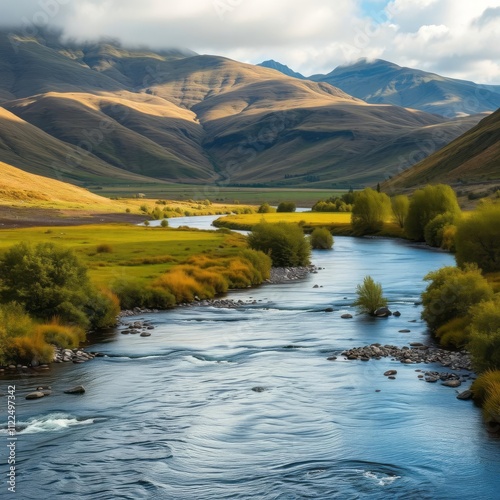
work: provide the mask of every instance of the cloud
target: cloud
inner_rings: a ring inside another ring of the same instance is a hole
[[[36,25],[60,27],[68,37],[83,40],[105,37],[118,38],[128,45],[148,45],[154,48],[185,47],[200,53],[212,53],[255,64],[266,59],[275,59],[306,75],[321,72],[329,72],[335,67],[363,57],[386,59],[401,65],[412,66],[451,76],[470,79],[485,83],[500,83],[500,46],[497,42],[500,19],[499,0],[335,0],[308,0],[191,0],[187,1],[167,0],[25,0],[4,5],[1,25],[29,27]]]

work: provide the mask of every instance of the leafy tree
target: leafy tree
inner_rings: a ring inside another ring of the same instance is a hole
[[[58,317],[64,322],[76,324],[85,327],[102,325],[103,319],[108,313],[108,306],[111,307],[111,301],[101,295],[91,284],[85,267],[70,250],[59,248],[50,243],[43,243],[33,247],[25,243],[21,243],[9,249],[0,259],[0,301],[5,302],[16,302],[22,305],[28,313],[38,318],[47,319]]]
[[[380,283],[376,283],[371,276],[366,276],[362,284],[358,285],[356,290],[357,298],[354,304],[357,307],[363,312],[373,315],[376,310],[387,305],[388,301],[383,295],[382,287]]]
[[[498,293],[493,300],[489,301],[483,302],[471,308],[470,312],[472,317],[470,328],[470,336],[469,349],[472,355],[475,369],[479,371],[484,371],[488,369],[496,370],[500,370],[500,296]]]
[[[458,265],[461,266],[468,262],[475,263],[485,272],[496,272],[500,271],[500,205],[496,204],[487,204],[477,209],[469,218],[464,218],[458,225],[455,239],[456,249],[456,260]]]
[[[334,242],[333,237],[329,230],[325,228],[315,228],[312,233],[310,238],[310,242],[313,249],[331,249]]]
[[[296,206],[294,202],[280,202],[277,208],[277,212],[285,213],[289,213],[297,211],[296,210]]]
[[[427,274],[424,279],[430,283],[422,295],[424,309],[422,313],[422,317],[433,331],[444,325],[454,318],[466,317],[469,313],[469,308],[483,301],[491,300],[493,296],[493,291],[487,280],[483,277],[480,270],[475,265],[467,265],[464,269],[448,266]]]
[[[410,202],[408,196],[404,195],[398,195],[391,198],[391,202],[392,212],[396,221],[402,229],[404,228],[406,219],[408,214]]]
[[[298,225],[284,222],[273,224],[262,222],[253,227],[252,231],[248,237],[248,242],[251,248],[262,251],[270,256],[274,266],[280,267],[308,265],[310,256],[310,244],[305,238],[302,230]]]
[[[447,212],[458,216],[461,212],[457,201],[456,194],[450,186],[441,184],[437,185],[429,185],[421,189],[416,190],[411,199],[407,217],[405,224],[405,232],[409,238],[418,241],[424,241],[424,233],[426,225],[437,216]]]
[[[161,223],[161,227],[165,228],[169,226],[168,220],[164,218],[165,219],[162,219]]]
[[[389,216],[391,206],[389,197],[383,193],[378,193],[371,188],[367,188],[356,194],[355,201],[352,211],[352,216],[351,220],[354,231],[358,234],[367,234],[379,231],[382,227],[385,220]]]

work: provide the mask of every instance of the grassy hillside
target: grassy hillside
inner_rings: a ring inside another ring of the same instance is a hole
[[[387,190],[395,190],[415,187],[427,183],[449,183],[457,186],[474,183],[494,184],[500,182],[500,110],[485,118],[476,126],[434,154],[388,181],[382,186]]]

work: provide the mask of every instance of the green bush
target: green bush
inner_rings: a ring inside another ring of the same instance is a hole
[[[445,267],[426,275],[424,280],[431,282],[422,295],[423,307],[422,317],[433,332],[455,318],[467,317],[470,307],[493,298],[493,290],[478,268],[470,265],[462,269],[454,267]]]
[[[446,213],[440,214],[433,218],[424,228],[424,234],[425,242],[430,246],[439,248],[443,248],[445,243],[445,229],[456,225],[459,219],[458,215],[447,211]],[[446,246],[454,248],[453,242],[447,241]]]
[[[305,238],[301,229],[298,225],[284,222],[273,224],[262,222],[253,227],[252,231],[248,237],[248,242],[250,247],[255,250],[260,250],[271,257],[273,265],[278,267],[299,266],[304,266],[309,264],[310,253],[311,249],[309,243]]]
[[[331,249],[334,242],[333,237],[329,230],[325,228],[317,228],[313,230],[313,231],[310,237],[310,244],[313,249]]]
[[[294,202],[287,202],[286,201],[279,203],[279,204],[277,208],[277,212],[282,213],[288,213],[295,212],[296,210],[296,206]]]
[[[355,195],[355,202],[352,211],[351,223],[355,234],[360,235],[375,233],[381,230],[384,222],[390,214],[391,206],[389,197],[386,194],[375,191],[370,188],[367,188]]]
[[[460,317],[454,318],[439,327],[436,331],[436,336],[439,340],[441,346],[449,348],[464,348],[467,344],[469,340],[469,331],[470,319],[467,315],[466,317]]]
[[[500,204],[485,204],[477,209],[471,216],[460,221],[457,227],[457,231],[455,239],[456,249],[456,260],[458,265],[461,266],[468,262],[477,264],[484,272],[496,272],[500,271]]]
[[[361,312],[367,313],[373,315],[376,310],[387,305],[388,301],[383,295],[382,287],[380,283],[376,283],[371,276],[366,276],[362,284],[358,285],[356,290],[357,298],[354,304]]]
[[[497,294],[493,300],[482,302],[470,308],[470,312],[471,316],[469,349],[472,355],[474,367],[477,371],[494,370],[500,370],[500,295]]]
[[[169,226],[168,220],[165,217],[161,222],[161,227],[165,228]]]
[[[0,298],[2,302],[18,302],[30,315],[45,320],[50,320],[54,317],[59,317],[63,323],[80,325],[85,328],[96,327],[107,312],[106,307],[102,307],[98,310],[92,310],[92,304],[100,300],[99,293],[93,288],[88,277],[86,268],[70,250],[59,248],[50,243],[43,243],[33,247],[25,243],[21,243],[9,249],[0,259]]]
[[[269,213],[276,212],[276,210],[267,203],[263,203],[260,207],[259,206],[258,213]]]
[[[113,251],[113,249],[111,245],[109,244],[99,244],[96,248],[96,252],[99,253],[112,253]]]
[[[455,193],[450,186],[440,184],[435,186],[429,185],[424,188],[416,190],[411,199],[405,225],[405,233],[411,239],[418,241],[424,241],[425,237],[424,231],[427,224],[440,214],[449,213],[455,216],[459,216],[461,212]]]

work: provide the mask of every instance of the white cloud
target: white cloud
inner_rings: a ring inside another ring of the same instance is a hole
[[[403,65],[410,65],[446,75],[471,79],[479,82],[500,84],[500,5],[500,0],[338,0],[272,0],[28,0],[15,3],[0,0],[3,25],[49,24],[61,27],[69,37],[85,39],[107,36],[121,39],[126,44],[150,45],[154,48],[185,47],[201,53],[213,53],[252,63],[273,58],[305,74],[331,71],[335,67],[360,57],[381,58]]]

